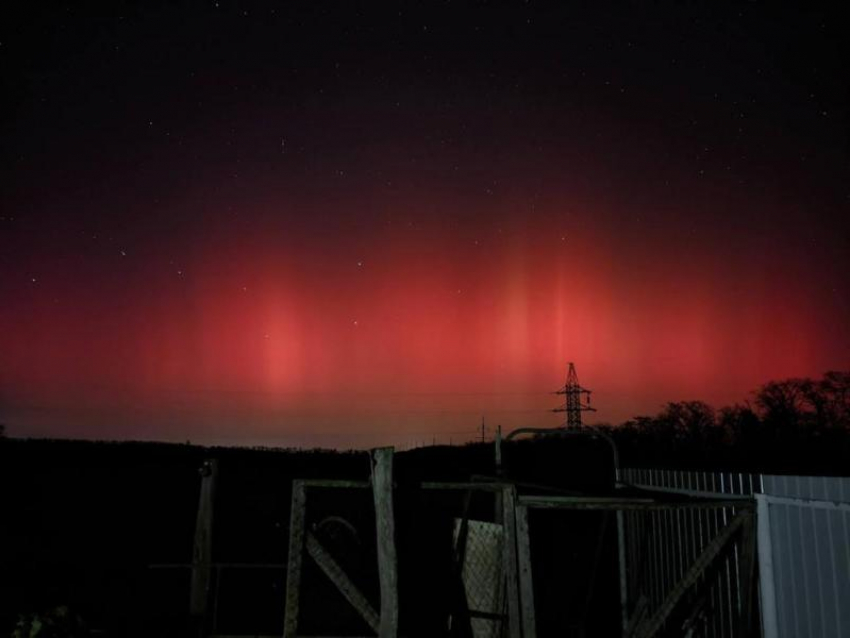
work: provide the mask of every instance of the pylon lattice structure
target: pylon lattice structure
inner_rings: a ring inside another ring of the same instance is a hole
[[[564,427],[568,429],[577,429],[582,427],[582,412],[591,411],[596,411],[590,405],[590,399],[591,391],[580,386],[573,361],[569,363],[567,378],[564,388],[556,392],[556,394],[565,396],[565,402],[561,407],[553,409],[553,412],[565,412],[565,418]]]

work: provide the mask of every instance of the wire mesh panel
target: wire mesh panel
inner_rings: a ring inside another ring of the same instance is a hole
[[[504,565],[505,535],[500,506],[502,488],[498,486],[457,485],[449,487],[433,484],[426,488],[402,488],[396,493],[397,538],[399,557],[399,587],[400,633],[409,636],[471,636],[481,638],[501,636],[506,616],[505,575]]]
[[[503,544],[504,540],[503,526],[496,523],[472,520],[455,519],[454,540],[456,548],[461,541],[465,526],[465,538],[461,572],[467,604],[469,611],[473,638],[496,638],[500,634],[504,595]]]

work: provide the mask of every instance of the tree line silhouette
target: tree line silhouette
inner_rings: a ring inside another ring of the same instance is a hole
[[[796,378],[768,382],[755,391],[751,401],[716,409],[702,401],[669,402],[656,416],[637,416],[617,426],[605,425],[599,426],[613,436],[621,451],[622,464],[672,468],[735,469],[756,472],[814,474],[846,474],[850,463],[850,372],[830,371],[818,379]]]

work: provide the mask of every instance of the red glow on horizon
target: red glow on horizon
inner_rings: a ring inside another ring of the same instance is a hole
[[[481,414],[504,425],[555,425],[558,417],[545,412],[557,402],[545,394],[562,383],[567,360],[576,361],[583,383],[593,389],[599,419],[614,421],[657,410],[666,400],[693,399],[734,403],[768,379],[819,373],[848,359],[848,341],[836,342],[837,330],[823,301],[806,292],[805,277],[751,286],[737,275],[744,262],[719,263],[695,245],[668,247],[665,238],[637,238],[585,211],[565,224],[556,206],[530,226],[511,224],[499,213],[485,226],[464,223],[453,230],[412,210],[387,219],[380,232],[312,237],[302,245],[284,222],[268,221],[248,236],[230,237],[226,225],[212,225],[180,264],[152,258],[115,281],[99,270],[87,286],[72,285],[63,260],[57,257],[39,281],[20,287],[0,315],[5,368],[0,372],[3,390],[22,423],[9,422],[13,433],[84,436],[307,444],[314,433],[317,444],[368,445],[386,439],[444,438],[468,425],[470,435]],[[85,263],[75,263],[76,276],[87,276]]]

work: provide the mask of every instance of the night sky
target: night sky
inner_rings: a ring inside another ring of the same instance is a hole
[[[489,426],[555,426],[556,390],[574,360],[583,385],[593,388],[597,422],[614,422],[657,411],[667,400],[702,399],[718,406],[740,401],[765,381],[850,368],[850,178],[845,20],[813,3],[702,3],[438,2],[220,2],[4,3],[0,20],[3,109],[0,151],[0,417],[10,435],[167,440],[249,445],[359,446],[471,440],[485,417]]]

